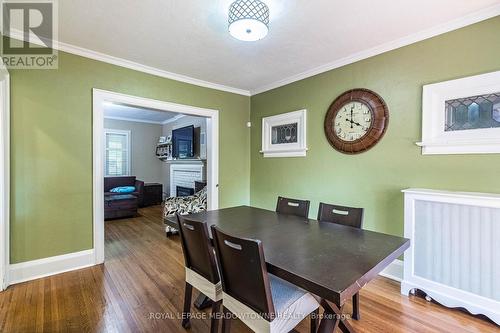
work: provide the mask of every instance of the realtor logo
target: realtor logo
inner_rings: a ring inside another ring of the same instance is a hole
[[[2,12],[2,35],[10,38],[3,37],[1,45],[1,54],[2,60],[6,67],[16,69],[56,69],[58,62],[57,50],[54,46],[54,40],[57,40],[57,2],[48,0],[34,0],[30,1],[14,0],[7,0],[2,2],[1,10]]]

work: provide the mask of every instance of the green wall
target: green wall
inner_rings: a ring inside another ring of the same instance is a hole
[[[343,67],[251,97],[251,204],[255,206],[274,209],[277,195],[311,199],[311,217],[316,216],[318,204],[322,201],[365,208],[365,228],[397,235],[403,234],[403,195],[399,190],[410,187],[417,187],[450,190],[500,192],[499,155],[423,156],[415,143],[421,140],[421,102],[423,85],[487,72],[500,70],[500,16],[480,23]],[[323,126],[324,117],[331,102],[344,91],[353,88],[369,88],[380,94],[388,104],[390,115],[388,131],[380,143],[368,152],[353,156],[341,154],[330,147],[324,135]],[[309,151],[306,158],[263,158],[259,151],[261,147],[261,121],[262,117],[305,108],[308,110],[307,135]]]
[[[220,110],[220,207],[251,203],[255,206],[273,209],[277,195],[305,198],[312,200],[311,216],[315,216],[318,203],[322,201],[366,208],[365,228],[399,235],[403,232],[402,188],[421,187],[454,190],[500,192],[500,179],[497,175],[500,155],[422,156],[415,142],[420,141],[421,123],[421,90],[425,84],[493,71],[500,69],[500,16],[468,27],[309,78],[250,98],[178,82],[60,52],[58,70],[11,70],[11,262],[15,263],[68,253],[92,248],[92,111],[91,107],[92,87],[172,102]],[[390,108],[389,128],[383,140],[373,149],[363,154],[352,156],[340,154],[331,148],[324,137],[323,120],[328,106],[341,92],[358,87],[368,88],[380,93]],[[308,153],[306,158],[263,158],[260,153],[261,117],[304,108],[308,109]],[[245,125],[250,117],[253,124],[250,132]]]
[[[60,52],[58,70],[11,70],[11,263],[15,263],[74,252],[92,248],[92,87],[144,97],[220,110],[220,180],[220,207],[248,204],[250,165],[249,157],[250,133],[245,123],[249,120],[250,101],[248,97],[195,86]]]

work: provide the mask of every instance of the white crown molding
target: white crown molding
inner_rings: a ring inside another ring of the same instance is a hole
[[[478,11],[436,26],[432,28],[394,40],[366,50],[361,51],[335,61],[266,85],[256,89],[246,90],[227,86],[198,79],[179,74],[173,73],[124,59],[54,40],[54,48],[61,51],[104,62],[138,71],[194,85],[237,94],[247,96],[252,96],[258,94],[298,81],[347,65],[393,50],[428,39],[500,15],[500,3]],[[19,30],[11,29],[9,37],[20,40],[24,39],[23,33]]]
[[[415,43],[455,30],[462,28],[469,25],[500,15],[500,3],[476,12],[417,33],[409,35],[399,39],[359,52],[353,54],[346,57],[324,65],[306,71],[275,82],[250,91],[251,96],[261,93],[313,76],[350,64],[393,50]]]
[[[96,60],[130,69],[165,78],[198,86],[246,96],[250,96],[250,92],[246,90],[227,86],[198,79],[183,75],[166,71],[156,68],[131,61],[84,48],[53,40],[53,48],[65,52]],[[24,40],[24,35],[22,31],[15,29],[11,29],[9,37],[20,40]],[[42,45],[42,43],[37,44]]]
[[[174,122],[186,116],[186,115],[182,114],[178,114],[171,118],[167,119],[163,121],[155,121],[139,119],[129,117],[119,116],[104,116],[104,119],[118,120],[123,121],[135,122],[152,124],[163,125]]]
[[[166,120],[162,122],[163,125],[174,122],[186,116],[183,114],[179,114],[172,118]]]
[[[104,116],[104,119],[116,120],[132,122],[145,123],[150,124],[154,124],[161,125],[165,123],[162,121],[155,121],[138,119],[126,117],[118,116]],[[167,121],[169,120],[171,119],[167,119]]]

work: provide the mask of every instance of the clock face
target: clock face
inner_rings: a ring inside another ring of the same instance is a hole
[[[360,139],[366,135],[372,124],[372,113],[369,106],[362,102],[354,101],[346,104],[338,111],[333,121],[334,134],[341,140],[351,142]]]
[[[332,147],[340,152],[348,154],[356,154],[369,150],[381,140],[388,126],[389,114],[387,106],[383,99],[379,95],[372,91],[367,89],[354,89],[345,92],[336,98],[329,108],[325,117],[324,126],[325,134],[328,141]]]

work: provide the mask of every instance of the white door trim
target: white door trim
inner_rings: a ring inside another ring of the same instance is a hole
[[[103,154],[104,113],[103,106],[105,102],[123,104],[163,111],[176,112],[188,115],[200,116],[207,117],[207,164],[208,210],[218,209],[218,189],[219,135],[219,114],[218,110],[208,109],[134,96],[93,88],[93,226],[95,263],[99,264],[104,262],[104,185]]]
[[[9,284],[9,278],[8,274],[9,270],[10,254],[9,218],[10,176],[10,90],[10,76],[3,64],[0,68],[0,156],[0,291],[4,290]]]

